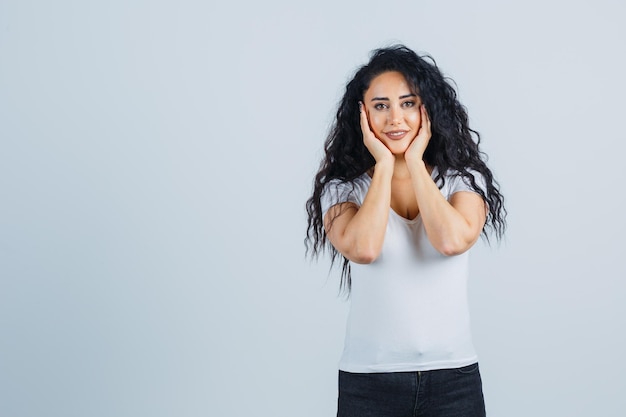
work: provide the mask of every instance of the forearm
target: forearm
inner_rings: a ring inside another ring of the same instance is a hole
[[[349,253],[348,258],[358,263],[369,263],[374,261],[380,254],[383,245],[389,214],[391,195],[391,179],[393,175],[393,164],[378,163],[375,168],[369,189],[361,206],[346,226],[342,236]]]
[[[407,160],[413,188],[417,199],[420,214],[429,240],[438,251],[445,255],[455,255],[466,251],[474,244],[482,229],[482,225],[478,225],[473,217],[471,221],[458,210],[444,197],[428,171],[422,159],[410,162]]]

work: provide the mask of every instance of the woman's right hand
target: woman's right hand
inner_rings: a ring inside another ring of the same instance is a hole
[[[377,138],[370,128],[366,111],[362,102],[359,102],[360,118],[360,122],[364,144],[374,158],[377,163],[387,161],[391,163],[395,163],[395,158],[391,152],[381,140]]]

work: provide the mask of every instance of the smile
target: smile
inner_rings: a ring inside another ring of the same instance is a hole
[[[387,137],[393,140],[399,140],[403,138],[409,132],[407,131],[392,131],[388,132],[384,132]]]

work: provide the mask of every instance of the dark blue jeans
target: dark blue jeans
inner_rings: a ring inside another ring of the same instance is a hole
[[[460,368],[415,372],[365,373],[352,373],[339,371],[339,380],[338,417],[485,417],[485,410],[481,379],[478,363]]]

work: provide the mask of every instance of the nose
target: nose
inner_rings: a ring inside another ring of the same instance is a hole
[[[397,108],[397,106],[391,106],[388,115],[388,122],[392,125],[396,125],[401,123],[402,119],[402,114],[401,109]]]

